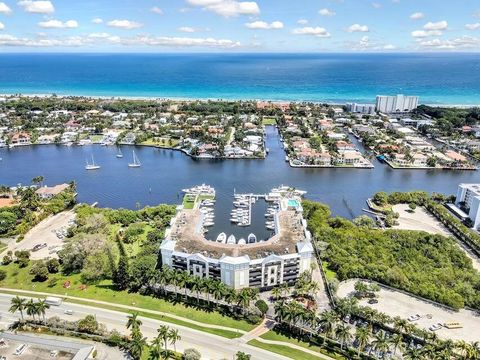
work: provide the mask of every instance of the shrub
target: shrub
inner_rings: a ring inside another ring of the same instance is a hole
[[[58,260],[53,258],[51,259],[49,259],[46,263],[47,268],[49,273],[57,273],[59,270],[60,264]]]
[[[264,315],[268,310],[268,305],[264,300],[260,299],[255,302],[255,305],[260,312]]]
[[[4,270],[0,269],[0,281],[3,281],[7,276],[7,272]]]
[[[37,262],[33,265],[29,271],[30,274],[35,276],[33,280],[36,281],[42,282],[47,280],[48,278],[49,272],[47,267],[43,261],[39,262]]]
[[[201,355],[199,351],[193,348],[189,348],[184,350],[183,359],[186,360],[199,360],[201,359]]]

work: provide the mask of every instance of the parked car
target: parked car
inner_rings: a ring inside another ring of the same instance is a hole
[[[414,314],[416,315],[411,315],[411,316],[406,319],[411,322],[419,320],[422,317],[418,314]]]
[[[47,243],[42,243],[40,244],[33,245],[35,246],[32,248],[32,251],[38,251],[46,247],[47,247]]]
[[[67,315],[73,315],[73,310],[67,309],[63,312]]]
[[[377,304],[378,302],[378,300],[374,298],[370,299],[368,301],[369,304]]]
[[[444,326],[440,323],[437,323],[432,325],[429,327],[430,332],[431,331],[436,331],[442,328]]]

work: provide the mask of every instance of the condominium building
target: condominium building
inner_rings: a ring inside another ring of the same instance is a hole
[[[460,207],[468,216],[472,220],[474,229],[478,229],[480,224],[480,184],[460,184],[457,191],[456,200],[456,205]]]
[[[376,108],[374,104],[362,104],[352,103],[348,103],[344,106],[346,106],[346,110],[350,112],[366,114],[374,114],[375,112],[375,108]]]
[[[272,229],[273,235],[267,239],[257,239],[254,234],[250,234],[247,239],[236,239],[233,234],[227,237],[225,233],[220,233],[216,239],[208,240],[205,235],[205,208],[202,208],[201,194],[187,194],[190,200],[196,198],[194,208],[179,206],[176,215],[172,220],[160,248],[162,265],[181,271],[186,271],[195,276],[216,279],[235,289],[255,287],[265,290],[284,283],[293,285],[301,273],[309,270],[314,256],[314,251],[306,222],[302,215],[303,211],[300,197],[303,192],[283,186],[263,195],[247,194],[244,198],[249,207],[255,201],[266,201],[270,210],[266,215],[268,224]]]
[[[376,110],[383,113],[398,113],[409,112],[417,108],[418,104],[418,96],[407,96],[399,94],[395,96],[388,96],[378,95],[376,98]]]

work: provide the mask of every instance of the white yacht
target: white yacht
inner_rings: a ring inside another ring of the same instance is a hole
[[[248,236],[248,243],[255,243],[257,242],[257,238],[255,234],[251,233]]]
[[[234,235],[233,234],[231,235],[227,238],[227,244],[234,244],[236,243],[236,239]]]
[[[240,245],[244,245],[246,244],[246,240],[243,238],[242,238],[238,240],[237,244]]]
[[[216,240],[217,242],[221,243],[225,243],[227,238],[227,237],[226,233],[223,232],[219,234]]]
[[[117,158],[123,158],[123,153],[122,153],[120,148],[118,148],[118,153],[116,155]]]

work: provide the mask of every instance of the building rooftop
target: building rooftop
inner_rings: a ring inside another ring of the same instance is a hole
[[[251,259],[262,258],[271,254],[291,254],[297,252],[297,243],[304,241],[306,239],[305,232],[302,222],[303,217],[300,212],[293,210],[282,210],[278,212],[278,232],[266,241],[250,244],[225,244],[207,240],[200,230],[201,226],[201,212],[197,209],[183,209],[177,215],[176,220],[173,224],[165,242],[162,245],[163,248],[168,247],[174,247],[175,251],[192,254],[197,253],[213,258],[220,258],[224,256],[238,257],[241,256],[247,256]]]

